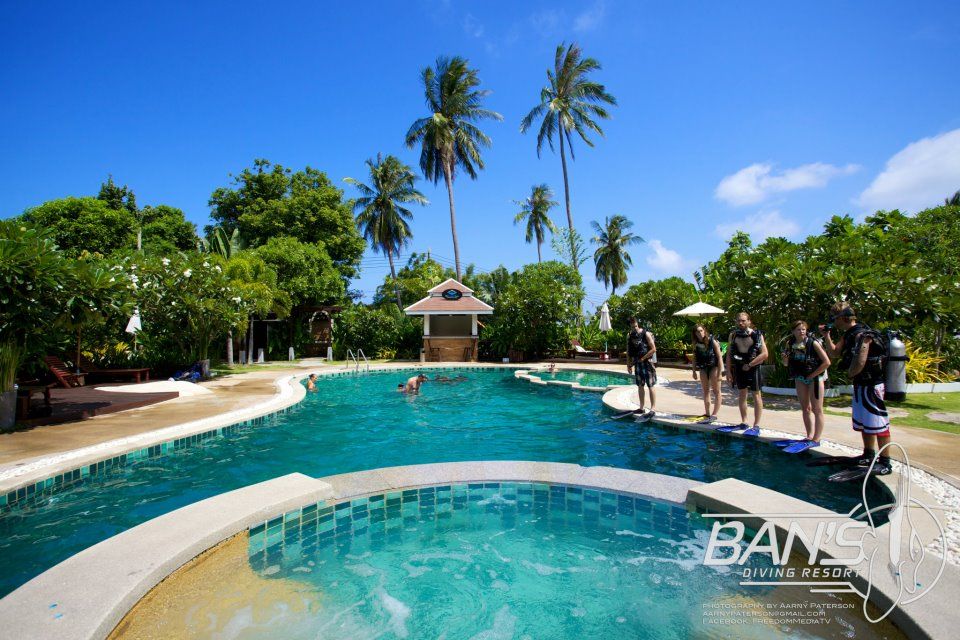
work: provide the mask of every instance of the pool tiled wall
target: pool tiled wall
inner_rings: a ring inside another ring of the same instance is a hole
[[[284,562],[299,563],[302,557],[318,549],[333,545],[349,547],[352,537],[369,536],[372,548],[400,542],[412,526],[425,520],[451,518],[454,512],[498,513],[505,529],[512,528],[518,516],[533,515],[539,518],[545,530],[566,529],[572,526],[598,527],[610,531],[631,530],[638,526],[659,531],[672,539],[679,534],[690,534],[692,517],[684,507],[637,496],[568,485],[514,482],[496,482],[443,485],[387,492],[335,503],[318,502],[273,518],[250,528],[248,550],[252,567],[259,571]]]

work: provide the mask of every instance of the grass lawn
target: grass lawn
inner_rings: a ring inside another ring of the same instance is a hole
[[[902,402],[887,401],[888,407],[901,409],[908,412],[907,417],[894,417],[892,421],[893,426],[902,425],[960,434],[960,425],[936,421],[927,417],[928,413],[935,412],[960,413],[960,393],[908,394],[906,401]],[[825,403],[825,413],[836,415],[849,416],[849,414],[830,410],[830,407],[849,407],[851,402],[850,396],[842,396],[838,398],[826,398]]]

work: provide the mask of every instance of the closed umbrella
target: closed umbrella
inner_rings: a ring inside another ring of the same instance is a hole
[[[604,303],[601,309],[600,315],[599,326],[600,331],[605,333],[613,329],[610,318],[609,308],[607,303]],[[605,353],[607,350],[607,343],[605,339]]]

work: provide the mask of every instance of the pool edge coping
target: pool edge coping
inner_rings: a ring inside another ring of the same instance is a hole
[[[541,482],[620,492],[683,506],[690,490],[702,484],[698,481],[646,472],[608,467],[583,467],[575,464],[522,461],[479,461],[400,466],[334,475],[316,479],[296,472],[207,498],[154,518],[89,547],[40,574],[0,600],[0,616],[10,637],[56,637],[62,640],[106,638],[121,620],[150,590],[183,565],[224,540],[286,512],[320,501],[341,501],[392,490],[468,482]]]

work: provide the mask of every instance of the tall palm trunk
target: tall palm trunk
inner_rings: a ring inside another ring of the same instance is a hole
[[[397,304],[401,312],[403,308],[393,259],[392,252],[389,247],[385,248],[388,259],[390,268],[391,276],[393,280]]]
[[[541,249],[542,240],[538,239],[537,241],[538,259],[538,264],[542,262]]]
[[[444,166],[444,177],[448,192],[450,215],[451,229],[453,241],[456,276],[459,282],[461,279],[461,271],[459,249],[456,227],[455,207],[454,202],[452,174],[452,168]]]
[[[568,176],[567,165],[565,158],[565,152],[563,131],[561,127],[560,136],[560,149],[564,183],[564,189],[566,212],[568,220],[569,238],[571,253],[571,262],[574,270],[578,270],[579,266],[577,262],[573,232],[574,228],[570,206],[570,202]]]

